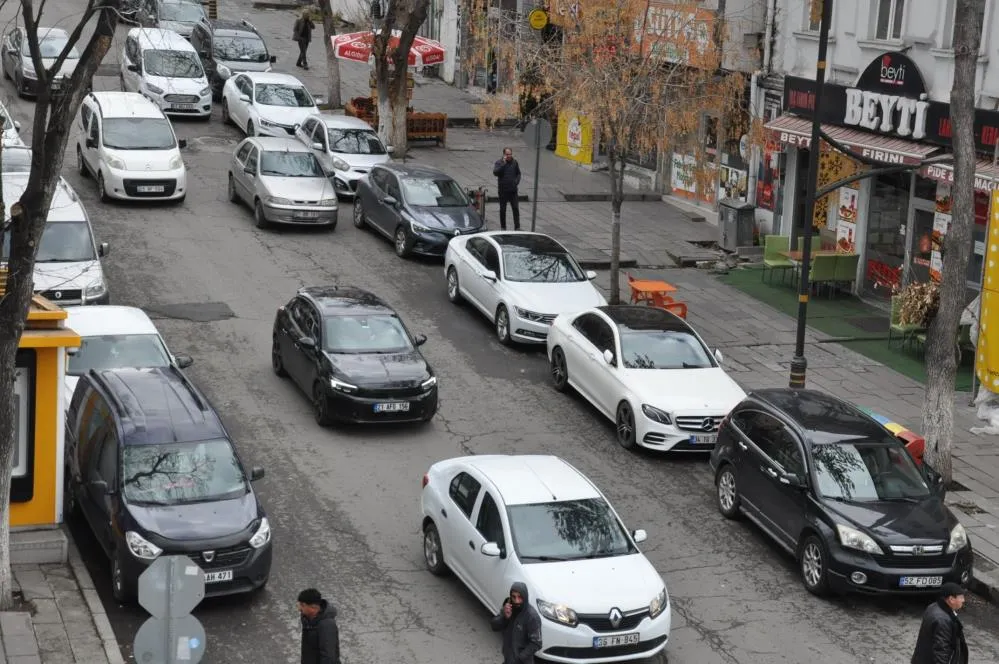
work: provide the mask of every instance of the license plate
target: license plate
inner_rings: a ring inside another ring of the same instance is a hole
[[[161,193],[165,192],[165,187],[161,185],[141,185],[136,187],[139,193]]]
[[[319,217],[319,211],[298,211],[294,213],[295,217],[306,219],[315,219]]]
[[[691,436],[691,442],[696,445],[712,445],[716,444],[717,440],[717,434],[698,434]]]
[[[233,570],[218,570],[220,571],[205,572],[205,583],[214,583],[219,582],[232,581],[233,577]]]
[[[390,403],[378,403],[374,405],[374,412],[378,413],[401,412],[408,412],[410,409],[410,402],[392,402]]]
[[[593,648],[600,648],[638,644],[640,641],[640,633],[629,633],[627,634],[599,637],[593,637]]]
[[[899,585],[901,587],[937,587],[942,585],[943,581],[943,577],[939,576],[906,576],[900,578]]]
[[[193,110],[196,106],[193,104],[172,104],[172,108],[176,110]]]

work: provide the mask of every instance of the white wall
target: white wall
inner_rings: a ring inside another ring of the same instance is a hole
[[[751,73],[759,69],[762,57],[762,42],[765,29],[766,5],[767,0],[727,0],[725,7],[725,29],[723,59],[723,67],[729,71],[739,71],[745,73]]]
[[[363,18],[366,22],[364,25],[358,26],[360,30],[367,28],[370,21],[371,11],[371,4],[370,0],[332,0],[332,9],[334,13],[338,13],[346,20],[353,22]]]

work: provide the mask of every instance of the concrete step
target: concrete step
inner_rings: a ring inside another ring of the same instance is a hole
[[[68,554],[68,539],[61,528],[48,529],[11,531],[10,536],[10,550],[11,564],[31,564],[66,563]]]

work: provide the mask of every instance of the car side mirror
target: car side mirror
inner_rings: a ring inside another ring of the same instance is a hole
[[[185,355],[179,355],[174,358],[178,368],[183,369],[190,367],[194,362],[193,358],[189,356]]]
[[[308,337],[304,337],[299,340],[299,344],[302,348],[312,350],[316,348],[316,343],[314,339]]]
[[[317,150],[324,151],[324,147],[322,143],[318,142],[313,142],[312,144],[312,148],[313,150]]]
[[[272,63],[272,64],[277,62],[277,58],[275,55],[271,55],[269,59],[269,62]]]
[[[387,154],[393,154],[394,152],[394,146],[387,146],[386,149]]]
[[[127,65],[126,69],[131,72],[139,72],[139,68],[138,65],[134,64],[131,64]]]
[[[943,498],[946,493],[946,489],[943,476],[924,462],[922,466],[924,472],[931,491],[935,494]]]
[[[499,546],[496,542],[487,542],[481,545],[480,552],[484,555],[490,557],[499,557],[501,554],[501,550]]]
[[[613,352],[608,349],[603,351],[603,358],[608,365],[614,365],[614,356]]]
[[[492,270],[488,270],[483,272],[482,276],[487,280],[495,283],[498,279],[496,272]]]
[[[394,196],[386,195],[382,200],[383,203],[390,206],[395,206],[398,204],[398,200]]]
[[[14,121],[14,123],[13,124],[16,131],[20,131],[21,127],[21,123],[18,121]]]
[[[241,94],[239,97],[239,101],[244,103],[248,103],[250,102],[250,98],[249,96],[245,94]]]
[[[638,529],[632,532],[632,537],[635,543],[639,543],[644,542],[647,538],[647,532],[643,529]]]
[[[585,275],[588,280],[592,280],[596,279],[597,275],[598,274],[594,271],[586,271]]]
[[[186,148],[188,144],[187,139],[179,139],[178,142],[178,148],[180,149],[184,149]]]
[[[243,170],[245,174],[252,176],[256,175],[255,174],[255,167],[250,165],[246,166],[245,166]]]
[[[724,359],[723,355],[719,349],[715,349],[714,352],[714,356],[716,360],[719,364],[723,363]]]
[[[96,149],[97,145],[96,141],[92,138],[87,138],[85,142],[85,146],[88,148],[92,149]]]
[[[255,466],[251,470],[250,477],[250,481],[256,481],[261,479],[265,476],[265,472],[264,468]]]
[[[423,334],[419,334],[414,337],[414,342],[416,346],[420,346],[424,345],[427,341],[427,336]]]
[[[94,491],[101,495],[110,495],[111,491],[106,481],[102,480],[96,480],[89,483]]]
[[[109,255],[110,251],[110,246],[108,242],[103,242],[98,245],[98,256],[103,257]]]

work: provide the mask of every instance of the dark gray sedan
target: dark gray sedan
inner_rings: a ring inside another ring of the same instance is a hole
[[[370,227],[392,241],[397,255],[403,257],[413,254],[443,256],[451,238],[484,230],[484,222],[459,184],[442,171],[426,166],[386,163],[374,167],[369,174],[359,180],[353,210],[353,224],[359,228]]]

